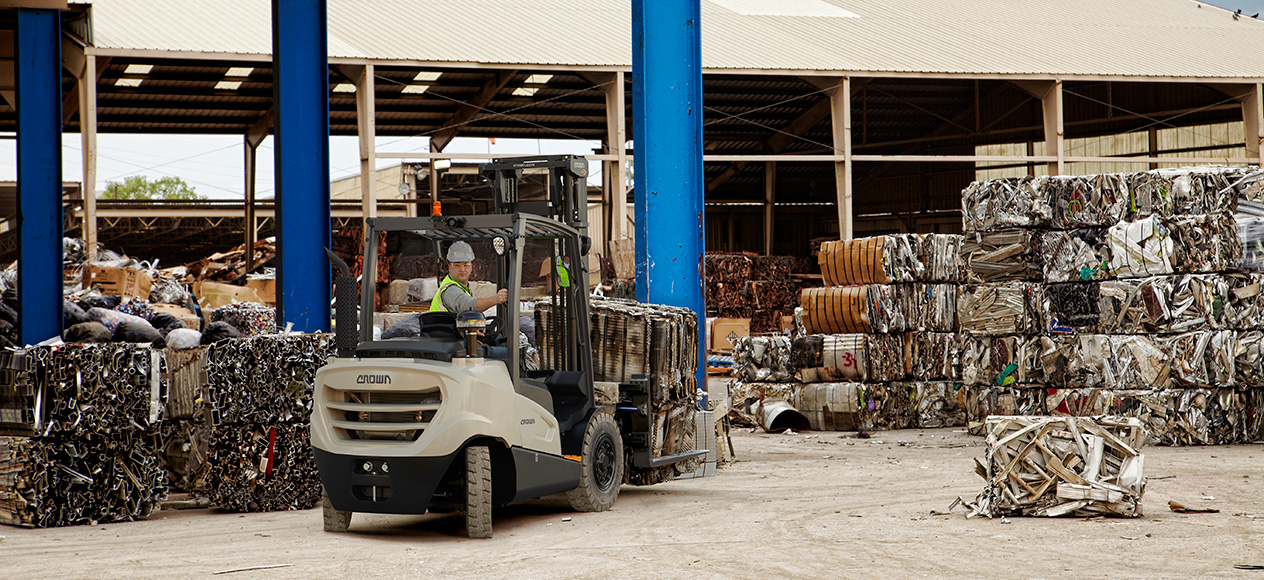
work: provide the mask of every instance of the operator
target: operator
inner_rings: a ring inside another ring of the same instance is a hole
[[[458,241],[449,246],[447,260],[449,264],[449,273],[442,281],[430,307],[430,312],[450,312],[456,314],[471,310],[484,311],[494,306],[505,303],[508,299],[508,289],[501,289],[493,296],[475,299],[469,288],[469,284],[473,269],[474,252],[469,244],[463,241]]]

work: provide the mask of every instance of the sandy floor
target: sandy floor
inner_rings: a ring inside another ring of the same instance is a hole
[[[973,458],[982,456],[982,440],[953,429],[882,432],[867,440],[836,433],[786,435],[734,432],[738,461],[713,478],[677,481],[648,488],[624,487],[615,510],[601,514],[573,513],[559,497],[498,509],[493,540],[466,540],[459,515],[395,516],[355,515],[349,534],[323,533],[320,510],[244,515],[207,510],[164,511],[143,522],[42,530],[0,527],[0,579],[121,578],[192,579],[227,570],[255,566],[285,566],[223,574],[222,578],[505,578],[522,574],[532,578],[1005,578],[1264,578],[1264,572],[1234,569],[1235,564],[1264,565],[1264,449],[1260,445],[1204,448],[1147,448],[1145,517],[1138,519],[965,519],[963,507],[941,515],[958,495],[973,498],[983,482],[973,471]],[[1215,514],[1179,515],[1168,510],[1168,500],[1221,510]]]

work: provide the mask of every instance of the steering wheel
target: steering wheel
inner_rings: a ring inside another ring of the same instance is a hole
[[[497,316],[491,316],[486,318],[486,325],[483,336],[480,338],[480,342],[492,346],[503,346],[506,341],[503,331],[503,319]]]
[[[431,337],[460,338],[456,328],[456,318],[455,314],[448,312],[424,312],[419,315],[419,335],[423,336]]]

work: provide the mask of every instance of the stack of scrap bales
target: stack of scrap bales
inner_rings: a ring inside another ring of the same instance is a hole
[[[0,456],[0,523],[31,527],[48,527],[128,521],[147,516],[167,494],[167,473],[160,463],[154,442],[167,386],[163,379],[161,354],[145,345],[108,344],[38,347],[0,353]]]
[[[333,336],[325,334],[298,334],[294,335],[268,335],[216,343],[204,354],[209,394],[212,404],[212,420],[207,478],[210,498],[218,506],[228,510],[246,512],[308,509],[319,504],[322,489],[311,450],[308,426],[313,403],[312,397],[315,374],[333,353]]]
[[[798,286],[791,277],[797,266],[796,259],[789,256],[763,256],[751,253],[724,253],[708,252],[705,257],[705,283],[707,316],[711,317],[751,319],[750,331],[755,334],[781,331],[781,317],[792,315],[798,296]]]
[[[203,346],[192,349],[164,349],[164,379],[168,385],[164,419],[159,426],[158,448],[161,460],[165,463],[172,487],[203,496],[209,491],[206,480],[209,463],[209,450],[213,417],[205,360],[206,352],[211,347]]]
[[[987,414],[1056,414],[1078,416],[1110,413],[1138,418],[1146,425],[1154,442],[1170,444],[1217,444],[1255,441],[1263,435],[1255,403],[1264,384],[1260,382],[1261,281],[1247,248],[1261,245],[1254,228],[1239,228],[1235,211],[1240,196],[1258,196],[1260,188],[1246,179],[1251,172],[1240,168],[1198,168],[1073,177],[1012,178],[973,183],[963,191],[965,238],[963,252],[967,281],[958,294],[958,316],[961,332],[961,374],[972,433],[983,434]]]
[[[631,382],[635,375],[648,375],[653,419],[651,423],[652,457],[661,457],[695,450],[695,418],[698,399],[696,374],[699,357],[697,315],[689,309],[614,299],[593,298],[590,303],[591,338],[594,381]],[[628,467],[627,481],[635,485],[647,485],[669,480],[697,469],[697,461],[692,460],[664,467],[644,469]],[[553,303],[547,300],[537,304],[535,312],[536,335],[539,343],[541,361],[550,361],[556,346],[552,342],[555,333],[551,331]]]

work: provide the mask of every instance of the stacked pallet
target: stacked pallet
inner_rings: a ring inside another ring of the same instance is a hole
[[[661,457],[694,450],[695,415],[697,408],[698,327],[696,314],[689,309],[594,297],[590,303],[591,337],[594,381],[632,382],[635,375],[648,375],[652,405],[651,436],[652,457]],[[697,461],[689,461],[651,469],[628,468],[628,482],[637,485],[647,485],[669,480],[697,469]],[[556,346],[551,342],[555,334],[550,329],[553,307],[551,300],[537,303],[535,314],[536,331],[541,361],[550,361]]]
[[[1254,271],[1247,247],[1259,246],[1253,228],[1239,228],[1234,213],[1240,196],[1257,196],[1259,187],[1247,183],[1248,170],[1235,168],[1200,168],[1074,177],[1021,178],[976,182],[962,192],[966,241],[962,250],[969,283],[959,289],[958,314],[961,332],[961,376],[971,432],[983,434],[986,415],[1060,414],[1078,416],[1110,413],[1138,418],[1147,426],[1152,442],[1171,444],[1218,444],[1256,441],[1264,435],[1253,401],[1260,398],[1259,344],[1264,328],[1263,275]]]
[[[795,258],[787,256],[763,256],[751,253],[726,253],[708,252],[705,257],[705,283],[707,316],[711,317],[751,319],[750,332],[758,334],[781,331],[781,318],[792,314],[797,300],[799,286],[791,276],[798,265]]]

